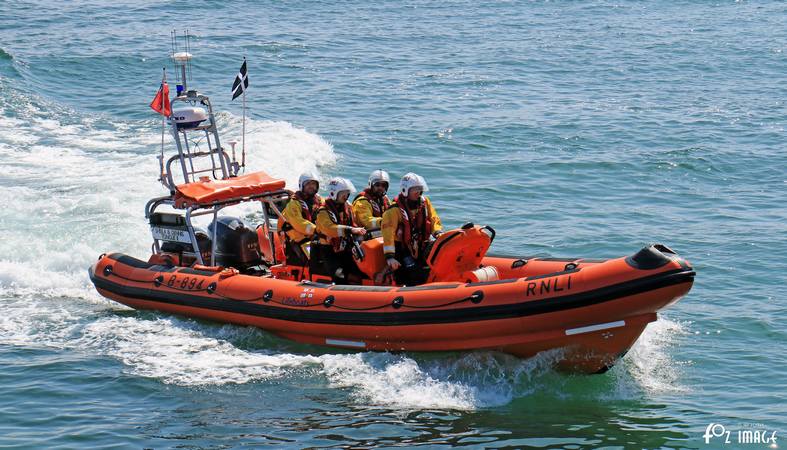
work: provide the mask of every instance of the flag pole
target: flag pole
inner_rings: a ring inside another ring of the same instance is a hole
[[[243,169],[244,174],[245,172],[245,142],[246,120],[246,91],[245,86],[241,86],[244,87],[243,92],[243,97],[242,101],[243,103],[242,108],[243,112],[242,135],[242,161],[241,166]],[[246,63],[246,59],[244,55],[244,64]]]
[[[166,117],[162,116],[162,124],[161,145],[161,149],[159,157],[160,169],[160,177],[159,181],[164,182],[164,166],[163,162],[164,156],[164,144],[165,134],[166,124],[165,126]],[[161,88],[163,88],[163,85],[166,81],[166,67],[163,68],[162,83]],[[163,110],[165,100],[162,94],[161,106]]]

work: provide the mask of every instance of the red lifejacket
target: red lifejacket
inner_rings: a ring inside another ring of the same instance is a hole
[[[360,197],[364,197],[368,200],[372,207],[372,216],[381,218],[384,212],[390,207],[390,203],[387,195],[382,195],[382,203],[372,195],[370,191],[370,188],[366,188],[357,195],[354,200],[356,200]]]
[[[423,247],[429,240],[432,230],[432,224],[426,208],[426,202],[420,197],[418,208],[415,213],[411,215],[407,207],[407,201],[401,193],[394,204],[399,210],[401,219],[396,235],[400,235],[402,241],[410,252],[414,259],[418,259]]]
[[[317,212],[324,210],[327,212],[332,222],[337,225],[354,226],[351,207],[350,208],[349,202],[345,202],[341,207],[331,199],[327,199]],[[347,243],[346,237],[339,237],[328,239],[335,252],[340,252],[346,249]],[[320,236],[324,238],[328,237],[324,235]]]
[[[303,217],[311,222],[315,222],[318,209],[324,205],[323,199],[317,194],[314,195],[312,204],[310,208],[301,191],[296,191],[291,198],[300,202]]]

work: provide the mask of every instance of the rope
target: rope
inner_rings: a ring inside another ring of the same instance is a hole
[[[321,306],[349,311],[371,311],[383,309],[391,307],[395,309],[402,308],[417,309],[424,310],[442,308],[468,302],[478,298],[476,293],[466,297],[440,304],[424,306],[406,304],[403,300],[399,302],[397,308],[395,300],[403,297],[397,297],[393,300],[380,305],[367,307],[351,307],[338,305],[333,303],[334,296],[329,295],[326,299],[332,299],[331,303],[321,302],[317,303],[291,304],[286,303],[272,299],[266,299],[267,292],[261,296],[249,299],[241,299],[225,296],[216,292],[211,292],[208,287],[196,289],[181,288],[177,286],[170,286],[157,279],[161,276],[161,272],[157,272],[157,276],[152,280],[139,280],[123,276],[112,271],[109,274],[124,280],[139,283],[152,284],[183,292],[205,292],[225,300],[239,302],[249,302],[262,301],[266,303],[271,303],[283,306],[309,308]]]

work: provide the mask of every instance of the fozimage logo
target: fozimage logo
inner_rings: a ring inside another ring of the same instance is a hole
[[[711,423],[707,426],[703,436],[705,444],[709,444],[713,441],[714,443],[731,444],[770,444],[770,448],[779,448],[776,444],[776,431],[769,431],[759,424],[752,424],[742,426],[743,429],[734,430],[728,429],[723,424]]]

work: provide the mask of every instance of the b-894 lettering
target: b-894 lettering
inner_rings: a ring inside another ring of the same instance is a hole
[[[196,277],[177,277],[176,275],[172,275],[166,282],[166,286],[177,289],[186,290],[203,290],[204,279],[199,279]]]

